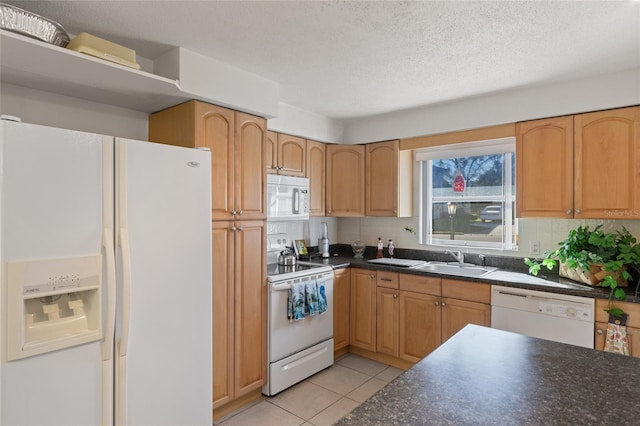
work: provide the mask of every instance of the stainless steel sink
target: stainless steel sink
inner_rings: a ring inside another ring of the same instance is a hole
[[[424,265],[413,268],[414,269],[423,271],[455,276],[476,277],[482,277],[498,269],[499,268],[494,267],[480,266],[466,263],[450,262],[429,262]]]

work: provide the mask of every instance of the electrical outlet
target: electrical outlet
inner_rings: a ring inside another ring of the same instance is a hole
[[[530,241],[529,244],[529,250],[530,254],[537,255],[541,254],[540,253],[540,242],[538,241]]]

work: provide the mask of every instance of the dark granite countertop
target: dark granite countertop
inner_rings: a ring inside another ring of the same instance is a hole
[[[369,263],[369,259],[375,258],[375,254],[368,249],[363,259],[357,259],[350,253],[351,248],[347,245],[332,246],[332,257],[323,259],[319,258],[313,259],[312,263],[320,263],[329,265],[336,269],[351,267],[373,270],[379,270],[426,276],[435,276],[444,278],[499,285],[556,293],[593,298],[608,299],[610,291],[608,288],[594,287],[564,278],[551,272],[543,271],[537,276],[530,275],[522,260],[518,258],[493,258],[487,257],[487,265],[500,268],[482,277],[462,277],[433,273],[420,270]],[[441,254],[437,254],[435,259],[425,251],[415,250],[403,250],[395,257],[410,259],[447,261],[453,259]],[[628,289],[626,302],[640,303],[640,297],[634,297],[632,289]],[[471,255],[466,256],[474,263],[479,264],[477,255]]]
[[[637,424],[640,417],[640,359],[535,338],[474,325],[468,325],[429,355],[386,386],[338,422],[337,425],[459,425],[466,424],[489,425],[579,425],[609,424],[624,425]]]

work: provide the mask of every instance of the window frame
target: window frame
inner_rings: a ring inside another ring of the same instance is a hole
[[[419,164],[419,244],[446,247],[474,248],[507,251],[518,251],[518,221],[514,213],[516,192],[515,187],[515,137],[506,137],[479,141],[442,145],[416,150],[415,159]],[[430,161],[434,160],[503,154],[514,154],[504,156],[503,171],[502,195],[450,197],[446,196],[432,197],[432,169]],[[469,202],[484,201],[501,205],[503,214],[502,223],[503,227],[501,242],[461,240],[454,240],[434,238],[432,230],[434,201],[440,203],[455,200]],[[513,220],[505,220],[505,218],[513,218]]]

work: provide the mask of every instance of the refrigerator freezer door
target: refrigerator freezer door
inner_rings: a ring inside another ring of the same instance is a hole
[[[144,142],[116,139],[117,242],[119,287],[118,292],[118,320],[116,326],[116,424],[192,425],[212,423],[212,398],[211,249],[210,152]]]
[[[0,122],[1,189],[0,220],[2,285],[0,291],[0,335],[0,424],[77,425],[100,424],[102,419],[102,385],[110,386],[102,380],[102,342],[97,341],[13,361],[7,361],[7,327],[24,327],[24,324],[9,324],[4,320],[7,316],[7,287],[5,265],[10,262],[44,259],[101,255],[103,230],[104,192],[104,144],[113,144],[113,139],[97,135],[20,123]]]

